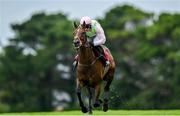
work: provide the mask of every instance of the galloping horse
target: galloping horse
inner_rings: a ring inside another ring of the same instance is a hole
[[[83,113],[87,113],[92,114],[92,107],[91,105],[93,100],[93,106],[95,107],[99,107],[103,102],[103,111],[107,112],[106,111],[108,110],[108,106],[109,90],[111,82],[112,82],[115,70],[115,63],[111,54],[109,50],[105,47],[104,48],[107,52],[109,55],[110,65],[108,69],[106,71],[105,68],[99,59],[99,57],[95,56],[95,54],[93,51],[93,46],[89,43],[85,33],[85,23],[82,25],[77,26],[75,22],[74,23],[75,30],[74,33],[74,38],[73,42],[76,49],[77,48],[78,49],[79,61],[76,71],[76,77],[77,75],[76,81],[77,87],[76,89],[77,95],[81,109]],[[84,87],[86,87],[88,91],[89,95],[89,102],[88,109],[85,107],[81,97],[81,89]],[[103,101],[99,99],[100,94],[100,90],[101,84],[104,80],[106,83],[104,87],[104,90]]]

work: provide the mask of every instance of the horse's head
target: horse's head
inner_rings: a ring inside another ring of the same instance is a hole
[[[75,30],[73,34],[74,34],[74,38],[73,43],[75,47],[76,48],[80,48],[82,46],[86,47],[90,47],[90,45],[87,39],[86,35],[86,31],[87,31],[85,27],[85,25],[81,25],[77,26],[77,25],[74,21],[74,24]]]

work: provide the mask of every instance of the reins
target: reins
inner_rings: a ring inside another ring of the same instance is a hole
[[[90,64],[83,64],[79,62],[81,61],[78,62],[78,66],[87,67],[89,67],[95,64],[96,62],[101,56],[98,56],[100,57],[96,57]],[[86,47],[92,47],[88,44],[88,40],[86,34],[84,38],[86,38],[86,44],[85,42],[84,47],[88,48]],[[76,50],[78,51],[80,48],[79,46]]]

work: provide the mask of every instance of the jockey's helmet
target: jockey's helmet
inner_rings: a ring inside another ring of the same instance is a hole
[[[82,25],[83,25],[84,21],[86,25],[90,25],[91,23],[91,18],[87,16],[85,16],[81,18],[80,23]]]

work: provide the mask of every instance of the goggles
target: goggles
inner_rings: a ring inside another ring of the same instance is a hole
[[[85,28],[90,29],[91,28],[91,24],[87,24],[86,26],[85,24]]]

